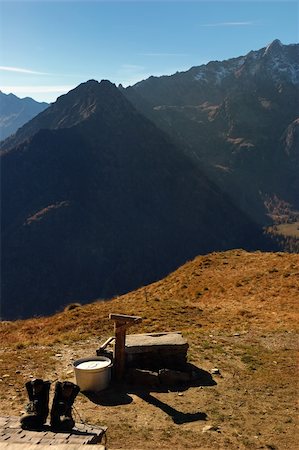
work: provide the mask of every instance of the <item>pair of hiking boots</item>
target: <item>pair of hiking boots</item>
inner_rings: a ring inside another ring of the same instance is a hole
[[[26,412],[20,419],[22,429],[35,430],[40,429],[46,422],[49,411],[49,403],[50,381],[44,381],[41,379],[30,380],[25,384],[29,399],[29,402],[26,408]],[[72,415],[72,406],[76,397],[80,390],[79,386],[71,382],[66,381],[62,382],[57,381],[55,385],[55,391],[50,416],[50,420],[51,428],[56,431],[71,431],[75,424]]]

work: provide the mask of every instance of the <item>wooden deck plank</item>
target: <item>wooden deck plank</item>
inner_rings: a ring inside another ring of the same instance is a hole
[[[84,445],[72,444],[61,444],[57,447],[53,445],[41,444],[32,444],[10,443],[1,443],[0,441],[0,450],[53,450],[58,447],[58,450],[86,450],[86,446]],[[97,450],[105,450],[105,446],[99,444],[96,446]]]
[[[59,450],[63,450],[67,447],[68,450],[72,450],[72,448],[80,449],[82,445],[92,445],[96,444],[99,450],[106,448],[100,444],[101,440],[107,429],[107,427],[96,427],[80,424],[80,426],[73,429],[72,432],[56,432],[51,430],[49,425],[45,425],[44,429],[39,431],[21,430],[19,419],[18,417],[0,417],[0,450],[4,449],[15,450],[29,450],[37,448],[42,449],[50,448],[52,450],[58,446]]]

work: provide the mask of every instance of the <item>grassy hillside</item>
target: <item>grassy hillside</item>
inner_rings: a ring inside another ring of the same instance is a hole
[[[144,319],[142,323],[132,328],[132,333],[180,330],[189,342],[189,361],[209,373],[214,368],[220,369],[220,375],[213,375],[215,386],[196,386],[180,392],[163,392],[139,393],[124,385],[107,391],[92,401],[80,393],[75,406],[83,419],[91,423],[108,425],[108,447],[132,449],[172,448],[223,449],[297,449],[298,436],[298,421],[296,412],[297,388],[296,356],[298,347],[299,254],[248,252],[241,249],[199,257],[183,266],[163,280],[107,302],[96,302],[51,316],[21,321],[0,323],[0,414],[19,414],[26,400],[23,385],[31,376],[52,380],[73,379],[71,360],[92,354],[106,338],[113,334],[113,323],[107,319],[110,312],[141,315]],[[198,412],[206,416],[206,420],[198,420]],[[213,427],[205,432],[206,425]]]

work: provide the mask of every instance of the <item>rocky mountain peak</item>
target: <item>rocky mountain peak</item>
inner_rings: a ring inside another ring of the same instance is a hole
[[[104,120],[114,120],[118,117],[126,115],[128,111],[132,112],[133,107],[114,84],[107,80],[103,80],[99,82],[95,80],[91,80],[82,83],[72,90],[65,94],[59,97],[55,103],[51,104],[49,108],[26,124],[15,135],[3,142],[2,149],[6,151],[37,133],[41,129],[55,129],[70,128],[92,118],[99,121]]]
[[[295,85],[299,84],[299,44],[283,45],[277,38],[265,48],[258,52],[258,56],[261,56],[262,65],[260,69],[262,72],[266,70],[275,83],[279,84],[282,82],[287,82]]]
[[[111,82],[108,80],[103,79],[100,82],[94,79],[91,79],[87,81],[80,84],[68,93],[62,96],[62,97],[69,96],[70,93],[76,93],[77,95],[81,93],[88,93],[96,95],[98,92],[102,91],[111,92],[117,90],[116,85]]]
[[[206,85],[210,83],[216,86],[222,85],[229,80],[233,82],[240,78],[248,80],[252,77],[268,78],[278,84],[281,82],[287,82],[295,85],[299,84],[299,44],[283,45],[279,39],[276,39],[267,46],[257,51],[251,51],[246,55],[224,61],[214,61],[202,66],[192,68],[188,73],[198,82]]]
[[[283,45],[279,39],[276,39],[270,43],[266,48],[264,52],[264,56],[267,55],[274,54],[279,52],[283,49]]]
[[[114,84],[107,80],[102,80],[99,82],[95,80],[89,80],[86,82],[82,83],[72,90],[58,98],[56,103],[52,104],[58,108],[64,107],[79,108],[83,108],[88,105],[93,104],[98,104],[98,107],[102,102],[103,106],[109,99],[120,100],[121,96],[118,89]]]

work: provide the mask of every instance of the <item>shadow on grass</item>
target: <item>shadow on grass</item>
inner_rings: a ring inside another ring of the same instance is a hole
[[[95,404],[103,406],[112,406],[125,405],[129,404],[133,401],[132,396],[128,395],[127,390],[124,386],[117,384],[113,384],[108,388],[99,392],[84,392],[84,394],[89,400]]]
[[[109,406],[125,405],[130,404],[133,400],[130,394],[134,394],[148,403],[159,408],[171,417],[174,423],[181,424],[201,420],[206,420],[207,415],[201,412],[189,413],[184,413],[177,410],[165,403],[152,396],[151,393],[156,392],[162,392],[166,393],[172,391],[176,392],[180,391],[184,391],[192,387],[209,386],[213,386],[217,384],[212,377],[210,373],[191,364],[188,364],[186,374],[189,374],[189,379],[182,382],[176,382],[176,378],[158,376],[154,377],[155,384],[148,384],[142,383],[142,379],[130,383],[126,381],[120,383],[112,382],[108,388],[99,392],[84,392],[85,396],[96,405]]]
[[[138,395],[141,399],[154,406],[157,407],[170,416],[175,424],[183,424],[201,420],[207,420],[207,414],[202,412],[189,413],[185,413],[181,412],[170,406],[148,393],[138,393]]]

